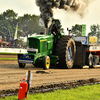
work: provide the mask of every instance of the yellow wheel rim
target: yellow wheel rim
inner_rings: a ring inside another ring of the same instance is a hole
[[[26,64],[22,63],[23,66]]]
[[[46,60],[46,67],[49,68],[50,64],[50,59],[48,57]]]

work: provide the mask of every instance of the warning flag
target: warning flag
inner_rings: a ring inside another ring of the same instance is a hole
[[[18,23],[17,23],[15,32],[14,39],[15,41],[17,39],[17,35],[18,27]]]

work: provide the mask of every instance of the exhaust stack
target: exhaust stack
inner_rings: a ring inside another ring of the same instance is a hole
[[[45,35],[48,35],[48,29],[51,23],[50,24],[51,19],[47,20],[44,20],[45,30]]]
[[[45,28],[45,35],[48,35],[48,28],[49,27]]]

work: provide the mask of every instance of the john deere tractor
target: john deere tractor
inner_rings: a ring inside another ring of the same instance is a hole
[[[45,34],[40,35],[36,35],[32,37],[30,37],[28,38],[29,42],[29,48],[27,50],[28,53],[26,54],[18,54],[18,63],[20,68],[24,68],[27,62],[28,63],[35,65],[37,67],[42,67],[44,69],[49,69],[51,65],[52,66],[56,66],[55,65],[59,68],[72,68],[76,66],[76,65],[81,68],[82,68],[82,67],[85,63],[86,62],[82,60],[84,59],[82,56],[83,52],[82,51],[82,46],[81,42],[77,42],[70,36],[66,36],[61,34],[60,31],[60,27],[59,22],[60,24],[59,20],[52,20],[55,22],[56,30],[57,28],[56,32],[56,36],[53,35],[52,32],[53,25],[50,26],[48,33],[48,35],[43,35]],[[77,54],[77,58],[76,56]]]

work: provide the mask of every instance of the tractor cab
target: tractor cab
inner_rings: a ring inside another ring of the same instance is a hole
[[[50,26],[48,30],[48,33],[52,33],[54,31],[57,35],[58,37],[58,35],[61,36],[60,29],[61,28],[60,21],[55,19],[56,20],[52,20],[52,24]]]

